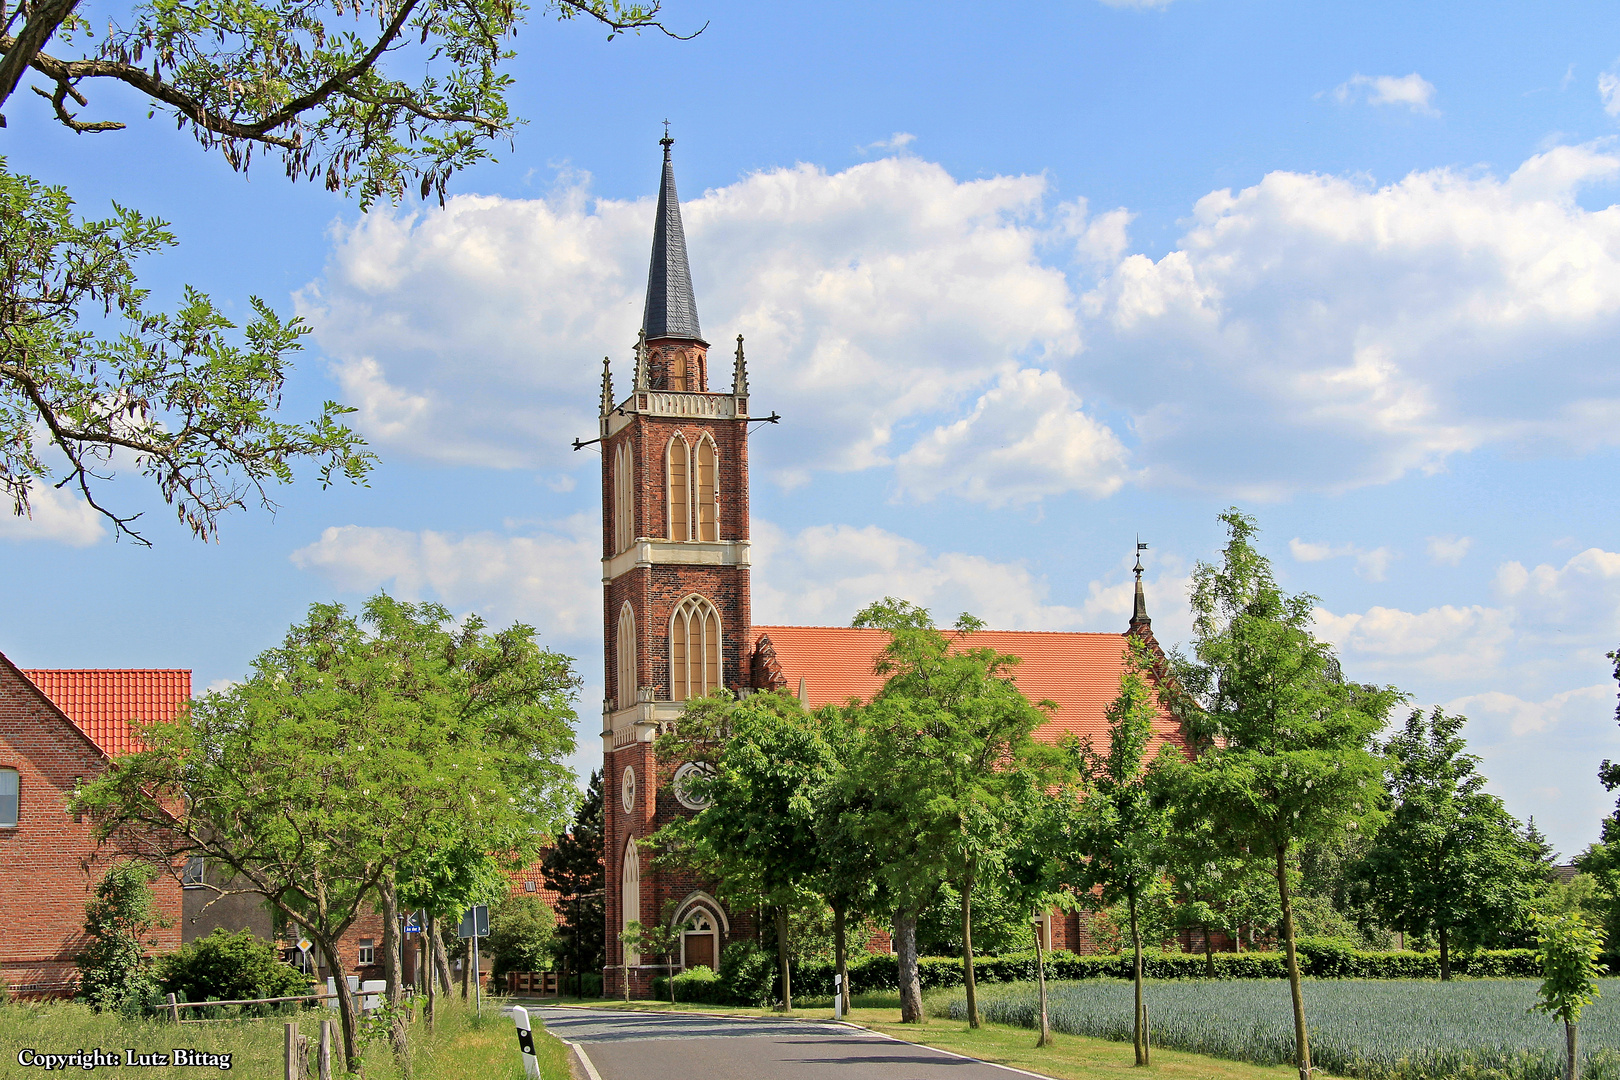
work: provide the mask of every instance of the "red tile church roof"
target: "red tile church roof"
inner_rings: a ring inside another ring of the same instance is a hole
[[[1037,736],[1054,742],[1066,734],[1091,737],[1100,749],[1106,746],[1106,709],[1118,694],[1127,636],[1109,633],[1020,631],[979,631],[966,640],[971,647],[990,647],[1022,658],[1012,677],[1030,701],[1052,700],[1059,707]],[[868,701],[884,681],[873,672],[874,662],[888,639],[882,630],[826,627],[754,626],[751,632],[755,643],[768,636],[789,693],[798,694],[802,678],[809,707],[844,703],[852,697]],[[1162,709],[1155,733],[1178,744],[1182,742],[1178,724]]]
[[[109,757],[141,749],[131,725],[133,721],[168,719],[191,697],[191,671],[183,669],[29,669],[21,672]]]

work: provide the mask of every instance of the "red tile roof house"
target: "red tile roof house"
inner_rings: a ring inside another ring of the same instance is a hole
[[[106,865],[92,837],[90,822],[68,813],[67,804],[77,783],[98,774],[112,757],[138,747],[131,721],[172,715],[191,696],[189,670],[21,670],[0,653],[0,977],[13,995],[35,997],[67,995],[75,977],[74,956],[87,944],[83,929],[85,905]],[[154,885],[158,908],[172,925],[156,932],[159,950],[178,948],[182,933],[181,887],[175,877],[161,877]]]

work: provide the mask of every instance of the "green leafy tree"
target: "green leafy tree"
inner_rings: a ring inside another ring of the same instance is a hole
[[[98,490],[119,454],[152,481],[185,526],[201,539],[214,536],[220,515],[253,499],[271,507],[267,485],[289,482],[302,461],[316,464],[323,486],[338,478],[363,482],[373,462],[362,441],[339,420],[350,410],[328,401],[317,418],[299,426],[275,420],[289,365],[309,328],[299,319],[283,320],[256,297],[251,300],[253,317],[240,331],[201,293],[188,287],[183,304],[172,313],[153,310],[137,282],[135,261],[176,244],[165,223],[120,206],[103,220],[77,220],[67,192],[8,171],[0,158],[0,493],[20,516],[29,512],[31,491],[41,483],[74,488],[124,536],[147,543],[134,527],[139,514],[113,512],[99,500]],[[59,463],[45,452],[48,446],[60,452]]]
[[[314,942],[341,986],[347,969],[337,941],[367,909],[379,905],[381,887],[435,851],[478,848],[515,870],[536,858],[542,837],[557,834],[578,795],[563,759],[573,748],[571,699],[578,682],[566,657],[539,649],[528,626],[490,633],[475,615],[456,621],[442,605],[410,605],[379,594],[358,617],[338,605],[315,605],[278,648],[262,654],[244,682],[196,700],[179,718],[142,727],[143,751],[121,757],[82,790],[76,805],[94,815],[98,835],[163,867],[198,854],[223,871],[215,891],[258,894]],[[356,1019],[346,995],[339,998],[348,1068],[359,1069]]]
[[[84,929],[90,943],[75,958],[78,973],[76,996],[98,1012],[142,1005],[156,988],[152,953],[155,930],[169,925],[156,910],[151,883],[156,875],[150,867],[134,861],[122,861],[110,866],[98,881],[93,898],[87,902]]]
[[[184,945],[177,951],[160,957],[154,970],[160,991],[176,994],[180,1000],[194,1002],[209,1000],[243,1000],[292,996],[309,993],[309,977],[281,960],[273,943],[262,940],[247,930],[232,932],[217,927],[212,933]]]
[[[1164,775],[1178,795],[1175,805],[1181,828],[1203,820],[1219,824],[1215,835],[1226,853],[1268,859],[1275,870],[1295,1025],[1296,1062],[1302,1080],[1310,1077],[1309,1045],[1295,944],[1289,866],[1299,844],[1338,835],[1374,820],[1382,793],[1381,760],[1373,751],[1373,740],[1401,695],[1393,689],[1357,685],[1344,680],[1331,647],[1311,634],[1315,598],[1306,594],[1287,595],[1277,586],[1268,560],[1254,547],[1255,521],[1234,509],[1221,515],[1229,535],[1220,566],[1200,563],[1193,573],[1194,654],[1174,657],[1175,703],[1199,752],[1191,761],[1171,762]]]
[[[495,957],[491,973],[530,972],[548,969],[556,935],[556,918],[551,909],[539,895],[507,890],[490,909],[490,934],[487,945]]]
[[[822,710],[818,717],[825,742],[831,752],[831,773],[815,794],[815,830],[819,846],[815,872],[810,887],[823,898],[833,914],[833,954],[839,992],[846,1015],[849,1007],[848,933],[851,920],[859,921],[883,911],[887,900],[882,889],[874,847],[861,828],[862,810],[867,804],[867,793],[847,782],[858,759],[861,742],[853,710]]]
[[[576,992],[583,994],[582,974],[587,971],[600,971],[605,962],[605,869],[603,861],[604,808],[602,772],[598,769],[591,774],[585,795],[572,823],[545,857],[542,873],[547,886],[559,894],[562,920],[559,941],[566,968],[576,976]]]
[[[392,875],[394,900],[383,904],[385,918],[396,919],[400,911],[421,913],[423,923],[419,937],[425,956],[427,1006],[424,1015],[429,1032],[436,1024],[439,996],[451,993],[451,976],[445,942],[447,929],[452,932],[458,927],[461,916],[469,907],[488,903],[509,891],[510,883],[500,859],[470,840],[458,843],[448,839],[414,853],[395,868]],[[397,1004],[402,996],[398,969],[391,966],[390,1000]]]
[[[1109,743],[1105,753],[1094,749],[1089,739],[1069,746],[1086,791],[1076,834],[1076,848],[1083,858],[1072,867],[1074,882],[1082,891],[1099,890],[1099,899],[1106,904],[1122,902],[1126,905],[1133,958],[1134,1005],[1133,1042],[1137,1067],[1150,1065],[1147,1009],[1143,992],[1143,955],[1139,910],[1149,891],[1159,883],[1168,861],[1169,812],[1153,791],[1148,750],[1153,734],[1152,724],[1159,714],[1157,695],[1148,681],[1154,659],[1139,638],[1130,638],[1118,694],[1106,711]],[[1159,761],[1178,754],[1166,743],[1161,743]]]
[[[1575,1080],[1577,1073],[1577,1028],[1583,1008],[1592,1003],[1600,994],[1598,980],[1605,970],[1598,962],[1603,943],[1596,931],[1578,914],[1555,915],[1537,918],[1538,940],[1537,949],[1543,972],[1543,981],[1538,992],[1539,1000],[1531,1009],[1553,1015],[1564,1023],[1566,1036],[1566,1057],[1565,1080]]]
[[[1212,936],[1217,932],[1225,934],[1240,951],[1244,933],[1260,927],[1271,928],[1279,922],[1278,891],[1274,874],[1252,856],[1224,852],[1215,834],[1217,825],[1209,821],[1196,821],[1187,831],[1171,830],[1166,845],[1167,871],[1173,891],[1170,921],[1175,929],[1199,929],[1204,942],[1207,977],[1215,978]]]
[[[1477,771],[1478,757],[1467,753],[1460,732],[1467,719],[1435,709],[1426,718],[1420,709],[1412,711],[1403,729],[1384,744],[1392,809],[1363,860],[1363,872],[1386,924],[1405,933],[1437,937],[1442,980],[1450,978],[1450,950],[1453,945],[1480,947],[1495,944],[1528,916],[1531,903],[1544,881],[1541,864],[1499,799],[1482,790],[1487,779]]]
[[[970,636],[984,624],[966,613],[958,618],[953,635],[937,630],[928,611],[905,601],[887,598],[859,612],[853,625],[884,630],[890,637],[874,668],[887,681],[871,702],[859,709],[860,747],[845,782],[869,794],[860,815],[862,835],[875,854],[883,886],[895,909],[894,933],[898,956],[902,1022],[923,1023],[915,932],[919,913],[929,906],[942,882],[951,881],[961,898],[964,981],[970,1025],[978,1025],[972,937],[972,896],[980,875],[998,874],[1012,841],[1004,809],[1024,770],[1035,767],[1039,756],[1030,735],[1049,715],[1022,694],[1014,679],[1019,658],[972,645]]]
[[[676,819],[656,832],[649,842],[665,850],[664,858],[714,877],[729,896],[747,896],[774,912],[783,1009],[792,1009],[790,912],[818,872],[822,848],[816,833],[818,794],[836,771],[835,758],[818,725],[794,696],[784,693],[755,693],[741,700],[721,691],[690,704],[672,732],[660,738],[659,754],[667,759],[693,761],[705,766],[691,779],[690,795],[705,807],[693,817]]]
[[[1046,942],[1042,930],[1043,915],[1054,910],[1073,912],[1082,908],[1074,886],[1071,870],[1082,858],[1077,849],[1084,789],[1072,776],[1050,778],[1046,784],[1026,783],[1007,803],[1011,838],[1005,862],[1007,875],[1004,887],[1009,903],[1028,917],[1036,952],[1038,995],[1038,1049],[1052,1044],[1045,965]]]
[[[90,107],[88,93],[102,88],[168,115],[240,172],[248,168],[255,154],[278,154],[288,177],[319,181],[332,191],[357,192],[363,208],[380,198],[399,199],[409,187],[443,197],[446,180],[454,172],[489,157],[496,141],[511,138],[517,122],[505,103],[512,76],[504,69],[526,6],[501,0],[407,0],[365,8],[330,0],[312,3],[204,0],[184,5],[142,1],[122,10],[98,41],[81,0],[42,0],[0,13],[0,106],[30,69],[49,90],[34,86],[60,124],[76,134],[116,132],[126,126],[118,120],[86,120],[70,109]],[[555,0],[542,8],[562,19],[587,18],[615,33],[658,28],[658,5],[625,5],[616,0]]]

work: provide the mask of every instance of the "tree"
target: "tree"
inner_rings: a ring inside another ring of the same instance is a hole
[[[556,935],[556,918],[550,907],[537,895],[508,889],[492,907],[490,913],[490,933],[487,948],[496,955],[491,974],[542,971],[549,964]]]
[[[153,930],[169,925],[155,910],[151,885],[156,875],[152,868],[133,861],[122,861],[110,866],[97,883],[93,898],[87,902],[84,929],[90,943],[74,958],[78,971],[76,995],[98,1012],[143,1004],[156,987],[151,949],[155,944]]]
[[[525,625],[489,633],[476,615],[457,621],[439,604],[410,605],[379,594],[366,603],[362,619],[338,605],[312,605],[307,620],[291,628],[282,646],[260,655],[246,681],[194,701],[179,717],[142,727],[144,750],[121,757],[82,790],[76,805],[94,815],[97,834],[162,867],[199,854],[226,871],[214,891],[258,894],[317,944],[340,986],[347,970],[337,941],[367,907],[379,904],[382,886],[432,852],[475,846],[515,868],[533,860],[541,837],[557,833],[577,796],[563,758],[573,749],[571,697],[577,685],[568,658],[539,649]],[[356,1018],[346,996],[338,997],[349,1070],[358,1069]]]
[[[673,732],[661,737],[658,754],[666,759],[695,761],[704,767],[690,780],[690,795],[705,807],[695,816],[676,820],[661,828],[649,841],[668,852],[663,858],[714,876],[729,895],[747,894],[774,911],[783,1008],[792,1011],[789,911],[818,870],[821,849],[816,832],[817,795],[835,771],[834,756],[819,727],[795,696],[784,693],[756,693],[743,700],[720,691],[688,705]]]
[[[1490,945],[1522,921],[1543,878],[1539,862],[1500,800],[1484,791],[1485,777],[1477,772],[1478,756],[1465,753],[1460,731],[1467,719],[1435,709],[1428,717],[1414,709],[1403,729],[1383,745],[1393,806],[1389,818],[1377,833],[1363,863],[1362,876],[1369,883],[1381,915],[1389,926],[1406,933],[1436,936],[1439,942],[1441,979],[1449,979],[1451,945]]]
[[[133,525],[140,514],[117,514],[98,501],[98,488],[117,455],[129,455],[193,534],[205,539],[215,535],[219,516],[253,498],[270,507],[267,484],[291,482],[296,464],[315,462],[324,487],[338,477],[361,483],[374,462],[359,438],[339,421],[350,410],[328,401],[317,418],[300,426],[275,420],[291,356],[310,329],[299,319],[283,321],[257,297],[251,300],[253,318],[239,333],[203,293],[187,288],[183,305],[173,314],[152,310],[136,279],[135,260],[176,244],[165,223],[115,205],[112,218],[77,221],[67,192],[8,171],[0,158],[0,489],[18,515],[29,513],[31,489],[44,482],[72,486],[124,536],[146,544]],[[115,338],[97,333],[98,324],[123,329]],[[62,463],[52,463],[46,447],[60,451]]]
[[[1295,1025],[1296,1062],[1302,1080],[1309,1080],[1309,1046],[1295,945],[1289,863],[1299,843],[1340,835],[1374,820],[1381,795],[1381,760],[1373,751],[1373,740],[1401,695],[1395,690],[1345,682],[1331,647],[1311,634],[1315,598],[1306,594],[1286,595],[1276,584],[1268,561],[1252,544],[1257,530],[1253,519],[1233,509],[1220,516],[1229,534],[1220,567],[1200,562],[1193,573],[1194,655],[1173,657],[1174,702],[1199,753],[1192,761],[1170,761],[1165,777],[1177,793],[1177,827],[1192,828],[1198,820],[1218,823],[1214,834],[1226,853],[1267,859],[1274,864]]]
[[[600,970],[605,962],[605,868],[603,862],[604,810],[602,772],[593,770],[584,798],[571,825],[545,857],[542,874],[547,887],[558,892],[563,923],[559,943],[566,958],[566,966],[576,976],[576,993],[583,994],[582,974],[587,970]]]
[[[1566,1033],[1566,1057],[1565,1080],[1575,1080],[1577,1073],[1577,1027],[1582,1010],[1600,995],[1598,979],[1605,971],[1598,962],[1602,940],[1577,912],[1554,916],[1542,916],[1537,919],[1539,957],[1545,978],[1538,992],[1539,999],[1533,1010],[1548,1013],[1563,1021]]]
[[[279,154],[288,178],[319,180],[331,191],[358,192],[363,209],[379,198],[399,199],[412,183],[424,199],[435,190],[442,199],[449,174],[490,156],[495,140],[511,138],[517,124],[504,99],[512,77],[502,69],[526,7],[501,0],[405,0],[366,9],[338,2],[303,4],[202,0],[184,5],[140,2],[127,12],[128,25],[112,25],[97,44],[78,0],[44,0],[14,7],[0,18],[0,105],[5,103],[28,68],[39,74],[54,90],[36,89],[68,130],[82,134],[121,130],[122,121],[82,121],[67,105],[89,106],[85,88],[103,87],[144,97],[149,111],[162,110],[240,172],[249,168],[254,152]],[[544,8],[565,20],[583,16],[619,33],[649,27],[669,32],[656,20],[659,8],[610,0],[555,0]],[[44,50],[54,39],[79,55],[55,55]]]
[[[1079,813],[1085,790],[1070,776],[1055,784],[1026,783],[1007,803],[1013,836],[1007,853],[1005,886],[1009,901],[1029,915],[1037,962],[1038,1004],[1038,1048],[1052,1044],[1045,967],[1044,913],[1053,910],[1076,911],[1081,905],[1074,891],[1071,871],[1081,858],[1078,851]]]
[[[816,792],[815,831],[819,843],[818,858],[811,885],[833,911],[833,953],[838,992],[846,1015],[849,1007],[848,928],[850,920],[880,912],[884,904],[874,848],[861,830],[861,808],[866,804],[865,794],[846,782],[856,764],[861,744],[851,710],[823,710],[818,717],[832,759],[830,777]]]
[[[895,906],[894,933],[899,960],[902,1022],[923,1022],[917,965],[916,921],[943,881],[951,880],[962,899],[962,937],[969,1024],[978,1026],[972,940],[972,896],[978,876],[998,872],[1011,840],[1002,811],[1022,769],[1035,767],[1037,758],[1031,734],[1047,717],[1051,704],[1032,705],[1013,681],[1019,658],[970,645],[968,638],[983,624],[966,613],[959,617],[951,637],[935,628],[926,609],[887,597],[856,615],[854,626],[883,629],[890,637],[874,668],[888,679],[872,701],[858,710],[860,746],[844,782],[867,794],[859,816],[861,834],[872,847],[885,891]]]
[[[1154,792],[1147,752],[1153,735],[1152,722],[1158,715],[1158,699],[1147,678],[1155,661],[1140,638],[1130,638],[1119,693],[1107,710],[1109,744],[1106,753],[1095,751],[1089,739],[1068,747],[1085,788],[1074,848],[1083,857],[1072,866],[1073,881],[1083,891],[1099,889],[1102,903],[1125,902],[1132,948],[1134,993],[1133,1040],[1137,1067],[1150,1065],[1146,1003],[1143,994],[1143,957],[1138,908],[1149,890],[1159,882],[1166,864],[1170,814]],[[1161,743],[1159,762],[1177,754],[1167,743]]]
[[[463,914],[471,907],[488,903],[510,891],[510,882],[499,859],[469,838],[458,842],[448,839],[412,854],[393,870],[394,902],[384,902],[384,918],[397,921],[399,910],[422,912],[423,922],[419,938],[425,957],[427,1004],[425,1015],[428,1030],[432,1031],[437,1019],[438,995],[451,993],[451,976],[442,929],[456,929]],[[387,972],[390,1002],[398,1004],[402,996],[399,966],[391,961]]]

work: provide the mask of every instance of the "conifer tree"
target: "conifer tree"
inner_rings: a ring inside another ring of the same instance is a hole
[[[589,970],[599,971],[605,963],[605,891],[606,877],[603,859],[604,816],[603,779],[601,770],[593,770],[583,801],[572,823],[543,861],[542,875],[547,887],[559,893],[561,912],[565,924],[560,930],[568,965],[575,977],[576,992],[583,995],[582,974]]]

